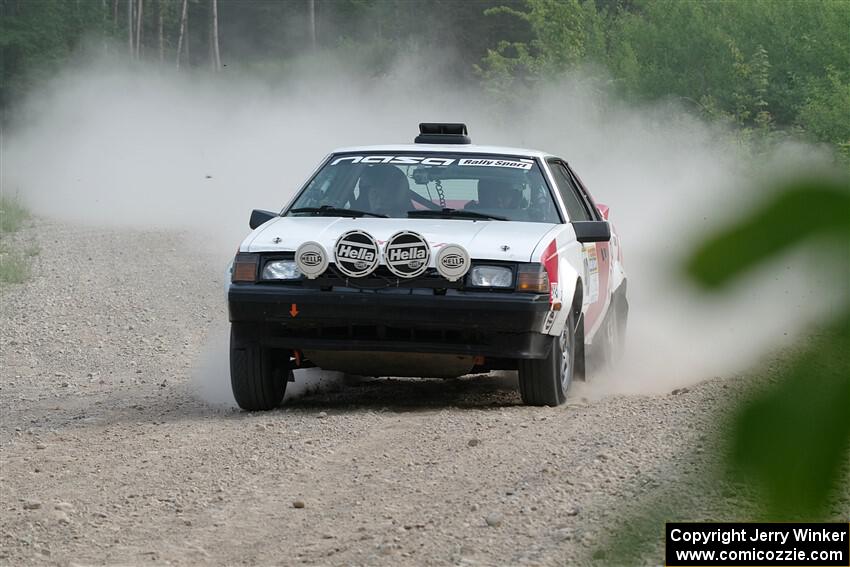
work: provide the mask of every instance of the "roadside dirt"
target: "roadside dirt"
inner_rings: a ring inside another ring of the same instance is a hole
[[[292,399],[280,410],[255,415],[208,405],[193,391],[191,377],[208,336],[226,327],[220,265],[195,252],[184,234],[113,231],[42,221],[33,236],[41,248],[30,283],[2,289],[0,412],[0,564],[205,564],[438,565],[571,564],[585,562],[605,537],[607,527],[637,503],[675,492],[688,476],[714,466],[704,443],[717,423],[714,411],[729,399],[727,383],[711,381],[673,395],[613,397],[588,402],[577,389],[566,406],[554,410],[522,407],[511,374],[448,380],[383,380],[344,382]]]

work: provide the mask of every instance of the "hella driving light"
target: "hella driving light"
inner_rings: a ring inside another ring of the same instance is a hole
[[[315,279],[327,269],[328,263],[328,255],[326,250],[320,243],[309,241],[300,245],[296,251],[295,256],[295,260],[298,271],[309,279]]]
[[[513,273],[511,269],[507,267],[493,266],[476,266],[471,269],[469,276],[469,285],[477,287],[485,287],[508,288],[513,286]]]
[[[294,260],[279,260],[267,262],[263,269],[262,276],[262,280],[293,280],[298,279],[302,276]]]
[[[441,248],[436,257],[436,269],[441,275],[450,281],[456,281],[463,277],[469,270],[471,261],[468,253],[462,246],[455,244],[447,244]]]

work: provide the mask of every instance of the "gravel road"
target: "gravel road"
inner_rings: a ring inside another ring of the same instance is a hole
[[[588,402],[578,389],[563,408],[547,409],[521,407],[511,373],[454,380],[402,380],[342,381],[295,398],[277,411],[255,414],[208,405],[196,395],[192,377],[207,339],[226,327],[220,263],[198,254],[185,234],[117,231],[40,221],[38,233],[29,232],[41,248],[28,284],[4,288],[0,310],[2,373],[0,395],[0,564],[162,564],[479,565],[584,563],[605,537],[605,528],[637,504],[675,491],[690,475],[713,465],[704,444],[716,421],[712,410],[727,401],[729,385],[716,379],[672,395],[614,396]]]

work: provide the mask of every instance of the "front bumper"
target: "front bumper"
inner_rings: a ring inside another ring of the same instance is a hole
[[[239,333],[270,347],[309,350],[405,352],[457,354],[505,358],[545,358],[551,347],[549,337],[539,332],[549,309],[548,295],[511,292],[446,290],[444,294],[436,294],[433,289],[397,288],[377,290],[339,289],[325,290],[284,285],[258,284],[231,284],[228,294],[230,320]]]

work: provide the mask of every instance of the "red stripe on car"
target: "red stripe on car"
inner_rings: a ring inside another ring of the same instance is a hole
[[[547,273],[550,284],[550,305],[555,301],[555,290],[557,289],[558,281],[558,261],[557,244],[555,240],[552,240],[542,253],[541,261]]]

